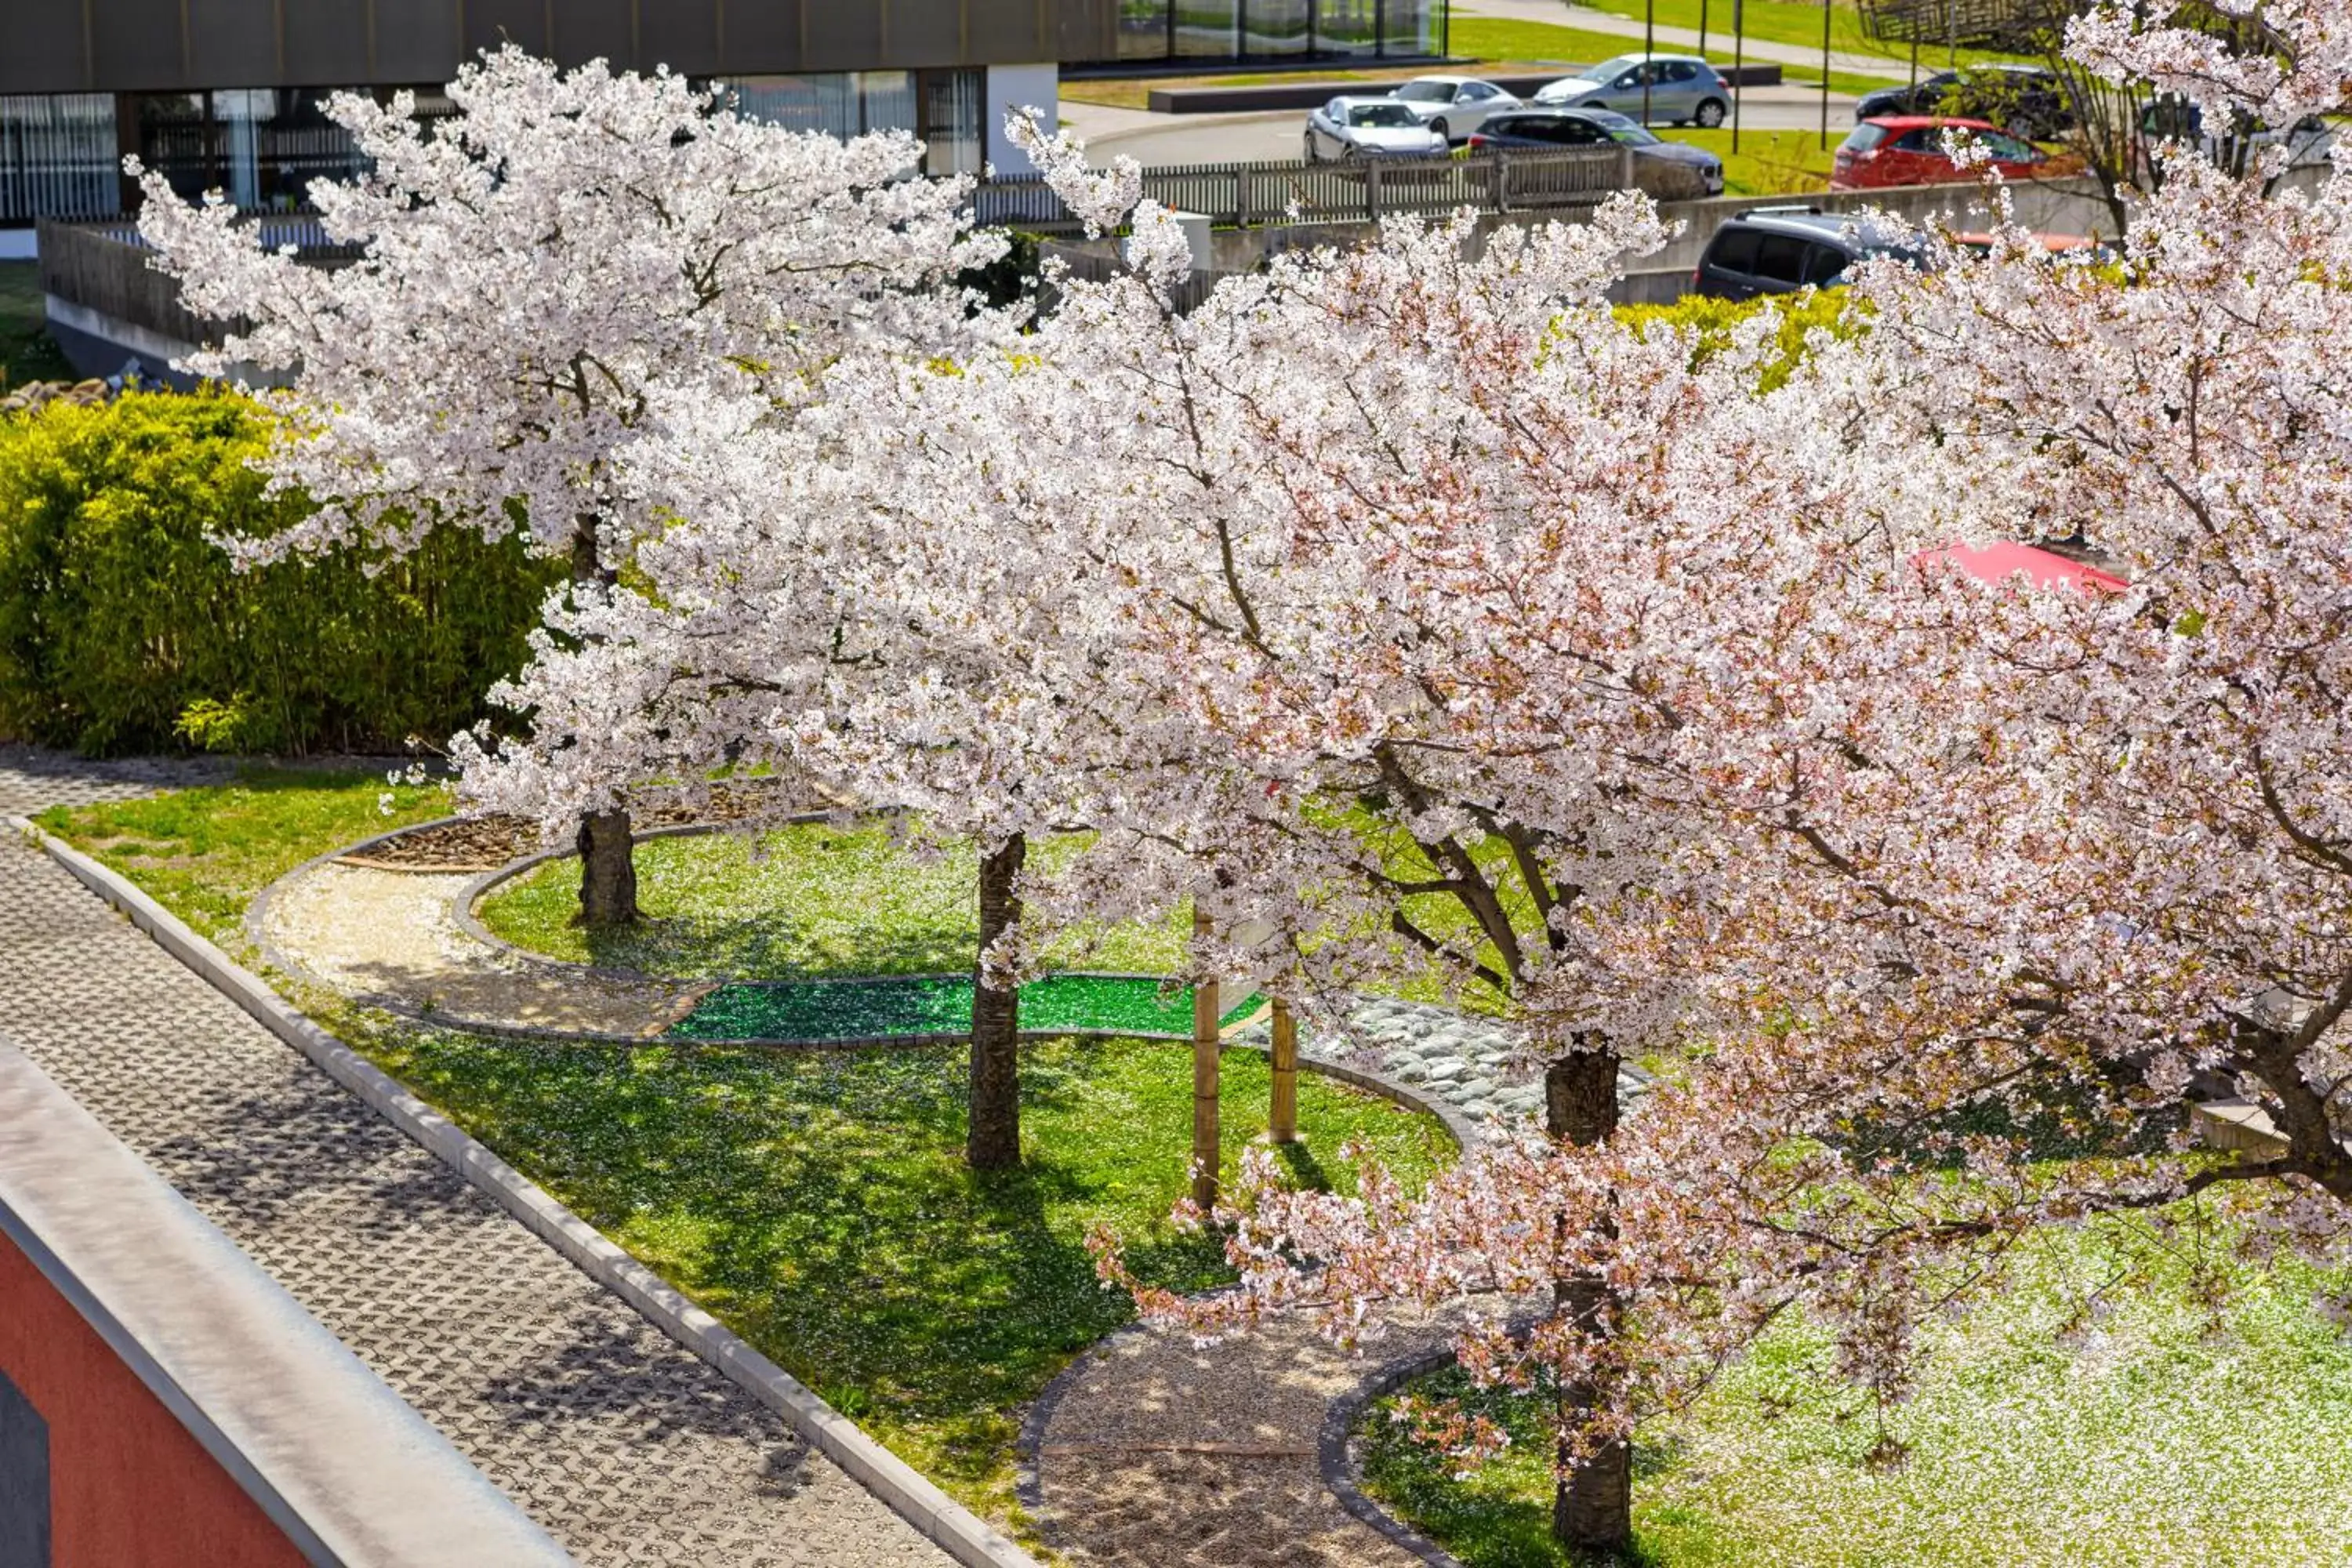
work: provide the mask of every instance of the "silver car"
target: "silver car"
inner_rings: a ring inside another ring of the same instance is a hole
[[[1547,84],[1535,94],[1535,101],[1545,107],[1603,109],[1642,119],[1646,97],[1648,123],[1694,124],[1711,129],[1721,124],[1728,112],[1731,91],[1705,58],[1694,56],[1636,53],[1620,56],[1589,68],[1577,75]]]
[[[1388,98],[1342,97],[1334,98],[1310,113],[1305,131],[1304,157],[1309,162],[1376,156],[1434,156],[1447,152],[1446,138],[1413,113],[1409,106]]]
[[[1401,103],[1449,142],[1463,142],[1483,123],[1488,115],[1521,106],[1519,99],[1496,85],[1477,79],[1454,76],[1428,76],[1412,79],[1392,90],[1391,99]]]

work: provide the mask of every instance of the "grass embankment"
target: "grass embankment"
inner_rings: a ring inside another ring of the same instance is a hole
[[[1930,1326],[1916,1396],[1890,1412],[1886,1430],[1907,1448],[1893,1468],[1870,1462],[1882,1432],[1867,1399],[1824,1379],[1835,1352],[1818,1328],[1795,1322],[1776,1330],[1683,1417],[1651,1428],[1636,1454],[1637,1559],[1648,1568],[1864,1568],[2044,1563],[2139,1568],[2151,1564],[2352,1562],[2352,1342],[2313,1305],[2313,1289],[2333,1282],[2296,1264],[2262,1271],[2231,1264],[2234,1289],[2217,1310],[2200,1291],[2182,1254],[2132,1227],[2085,1233],[2050,1231],[2029,1252],[2013,1283],[1964,1316]],[[1511,1427],[1515,1447],[1467,1481],[1376,1412],[1366,1426],[1369,1489],[1473,1568],[1565,1568],[1548,1533],[1551,1490],[1544,1439],[1530,1403],[1476,1394],[1458,1373],[1426,1379],[1418,1393],[1461,1397]]]
[[[71,381],[79,379],[47,330],[44,297],[39,283],[37,264],[30,261],[0,261],[0,394],[30,380]]]
[[[1214,1243],[1172,1231],[1165,1216],[1188,1183],[1192,1080],[1189,1051],[1161,1042],[1046,1043],[1023,1050],[1024,1168],[980,1177],[961,1163],[966,1090],[962,1053],[954,1047],[780,1053],[729,1047],[537,1046],[394,1023],[324,1003],[320,1014],[346,1038],[827,1397],[962,1500],[1018,1529],[1013,1446],[1020,1411],[1076,1353],[1132,1316],[1126,1298],[1099,1289],[1082,1240],[1099,1223],[1125,1237],[1144,1277],[1174,1289],[1202,1289],[1229,1279]],[[318,853],[447,809],[443,791],[394,789],[392,815],[379,811],[380,777],[249,768],[234,784],[125,805],[48,811],[42,824],[127,874],[209,937],[240,947],[244,907],[268,883]],[[1453,1157],[1441,1127],[1384,1101],[1308,1075],[1298,1085],[1302,1142],[1289,1157],[1300,1181],[1351,1187],[1336,1151],[1360,1142],[1416,1184]],[[867,876],[898,875],[853,849],[831,861],[843,879],[840,897],[824,900],[821,877],[799,893],[837,963],[856,963],[857,924],[878,894]],[[1227,1169],[1265,1126],[1270,1089],[1265,1058],[1240,1050],[1224,1055],[1220,1116]],[[914,964],[952,936],[910,914],[874,945]],[[670,860],[649,858],[646,892],[658,899]]]

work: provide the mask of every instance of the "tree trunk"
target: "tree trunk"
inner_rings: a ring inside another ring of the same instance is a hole
[[[1213,1208],[1218,1197],[1221,1158],[1220,1106],[1220,984],[1212,977],[1197,984],[1193,992],[1193,1056],[1194,1074],[1192,1196],[1197,1206],[1205,1212]],[[1193,919],[1195,937],[1205,937],[1210,930],[1208,917],[1196,907]]]
[[[1025,837],[1015,833],[998,849],[982,857],[980,870],[980,940],[982,957],[976,966],[970,1056],[970,1098],[967,1162],[975,1170],[1010,1169],[1020,1163],[1018,1041],[1019,1019],[1017,988],[992,983],[985,955],[1000,936],[1018,924],[1022,914],[1015,883],[1025,858]]]
[[[1596,1556],[1621,1553],[1632,1547],[1630,1445],[1615,1440],[1572,1468],[1556,1485],[1553,1528],[1554,1537],[1573,1552]],[[1547,1129],[1553,1136],[1581,1147],[1598,1143],[1614,1132],[1619,1122],[1618,1054],[1605,1046],[1557,1058],[1548,1065],[1545,1084]],[[1611,1332],[1617,1304],[1604,1282],[1589,1275],[1572,1275],[1555,1281],[1556,1305],[1589,1334],[1601,1337]],[[1600,1400],[1601,1390],[1587,1384],[1562,1389],[1562,1398],[1570,1410],[1590,1408]],[[1566,1462],[1569,1453],[1564,1443],[1559,1457]]]
[[[634,924],[639,917],[630,814],[625,808],[583,816],[575,839],[582,868],[580,905],[572,923],[589,929],[612,929]]]
[[[631,816],[623,808],[583,816],[575,840],[582,868],[580,904],[572,923],[591,930],[612,930],[635,924],[639,919]],[[570,572],[574,584],[599,584],[610,588],[618,575],[600,560],[597,525],[594,517],[584,515],[575,521]]]

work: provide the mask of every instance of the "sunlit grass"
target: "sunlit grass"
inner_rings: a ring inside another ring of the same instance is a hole
[[[270,883],[317,855],[377,834],[449,814],[449,792],[438,786],[388,788],[382,773],[255,766],[243,767],[228,784],[186,789],[129,803],[50,809],[36,817],[39,825],[139,883],[199,933],[235,954],[244,952],[244,914],[252,900]],[[388,792],[392,798],[388,815],[380,803]]]
[[[2352,1342],[2314,1306],[2314,1291],[2332,1281],[2300,1265],[2223,1265],[2232,1288],[2217,1309],[2197,1286],[2183,1254],[2151,1243],[2139,1226],[2043,1233],[2011,1282],[1963,1316],[1930,1327],[1917,1394],[1890,1412],[1885,1430],[1906,1447],[1894,1468],[1868,1462],[1883,1431],[1869,1402],[1825,1379],[1832,1349],[1818,1326],[1794,1321],[1773,1332],[1682,1418],[1650,1428],[1638,1455],[1635,1504],[1643,1562],[1663,1568],[1802,1564],[1816,1568],[2060,1563],[2091,1565],[2322,1563],[2352,1561]],[[1474,1568],[1550,1568],[1567,1562],[1547,1536],[1551,1489],[1540,1426],[1528,1403],[1470,1395],[1514,1429],[1515,1446],[1504,1461],[1465,1482],[1378,1415],[1368,1429],[1368,1477],[1374,1491]],[[1451,1373],[1422,1392],[1470,1393]]]
[[[851,974],[963,973],[973,969],[978,949],[977,849],[965,841],[935,857],[918,856],[878,824],[845,828],[801,823],[752,837],[730,834],[657,838],[638,845],[636,855],[644,923],[625,932],[590,933],[572,926],[580,877],[576,861],[556,860],[496,889],[478,910],[487,928],[515,945],[561,960],[683,977],[781,979]],[[1189,932],[1189,905],[1151,924],[1062,933],[1045,952],[1048,967],[1163,974],[1182,966]],[[1082,839],[1073,836],[1034,843],[1029,855],[1036,872],[1049,873],[1082,849]]]
[[[1192,1065],[1186,1047],[1135,1041],[1023,1047],[1024,1168],[978,1176],[961,1159],[966,1105],[963,1052],[954,1047],[782,1052],[677,1047],[585,1051],[407,1030],[371,1040],[374,1058],[966,1503],[1011,1521],[1018,1413],[1072,1357],[1132,1316],[1127,1297],[1100,1289],[1083,1237],[1097,1223],[1114,1228],[1145,1279],[1179,1289],[1204,1289],[1230,1279],[1214,1239],[1174,1231],[1166,1215],[1187,1186]],[[1297,1175],[1353,1190],[1339,1147],[1360,1142],[1416,1186],[1453,1156],[1434,1121],[1308,1074],[1300,1079]],[[1221,1114],[1226,1168],[1266,1125],[1270,1075],[1262,1055],[1236,1050],[1223,1055]]]

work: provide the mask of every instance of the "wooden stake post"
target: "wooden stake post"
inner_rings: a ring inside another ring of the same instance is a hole
[[[1213,1206],[1217,1199],[1220,1154],[1219,1101],[1219,985],[1213,977],[1195,986],[1193,996],[1194,1090],[1192,1154],[1194,1173],[1192,1194],[1196,1204],[1204,1210]],[[1193,928],[1196,937],[1205,938],[1210,929],[1207,916],[1196,910]]]
[[[1269,1135],[1276,1143],[1290,1143],[1297,1141],[1297,1048],[1296,1022],[1286,1004],[1278,998],[1273,1004],[1271,1059],[1272,1068],[1272,1096]]]

